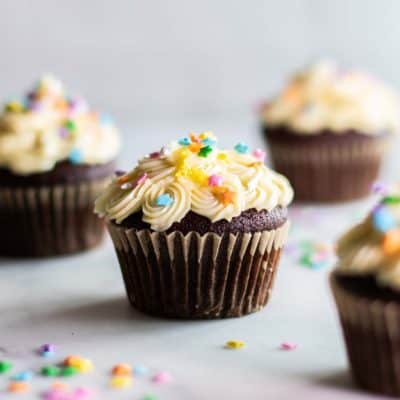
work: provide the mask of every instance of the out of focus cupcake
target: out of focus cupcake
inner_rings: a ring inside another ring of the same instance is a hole
[[[339,241],[337,250],[339,262],[331,277],[331,285],[337,305],[342,326],[349,360],[354,378],[361,387],[372,391],[394,396],[400,396],[400,371],[399,367],[400,353],[400,191],[384,197],[363,222],[350,229]]]
[[[287,206],[291,201],[293,193],[287,180],[266,167],[263,162],[264,154],[260,149],[250,154],[247,146],[241,142],[233,150],[221,151],[216,146],[217,140],[209,131],[198,135],[191,135],[140,160],[137,166],[114,180],[96,202],[96,213],[106,217],[109,230],[115,245],[129,300],[134,307],[146,313],[168,317],[191,318],[213,318],[238,317],[260,310],[269,299],[281,251],[288,231]]]
[[[391,135],[399,126],[399,101],[397,95],[389,88],[367,74],[357,71],[339,69],[334,63],[322,62],[296,74],[281,93],[262,109],[262,128],[269,145],[274,166],[277,171],[286,175],[293,185],[296,193],[296,200],[301,201],[331,202],[352,200],[366,196],[369,192],[371,184],[378,176],[380,165]]]
[[[100,192],[111,179],[115,168],[114,162],[119,150],[119,137],[111,119],[90,110],[85,100],[79,97],[68,97],[61,82],[49,76],[41,79],[23,99],[6,103],[0,117],[0,256],[35,257],[39,256],[43,257],[77,252],[93,247],[101,241],[104,229],[103,225],[92,213],[93,202]]]

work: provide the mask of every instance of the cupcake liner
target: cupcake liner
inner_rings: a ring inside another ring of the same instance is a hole
[[[78,252],[91,248],[100,243],[104,235],[104,222],[93,213],[93,206],[96,198],[106,185],[110,178],[105,178],[84,183],[50,186],[26,187],[0,187],[0,224],[2,228],[2,233],[0,243],[0,256],[21,257],[45,257]]]
[[[331,286],[337,306],[343,331],[349,361],[354,378],[359,386],[370,391],[393,396],[400,396],[400,304],[393,302],[387,302],[380,300],[375,301],[358,296],[343,288],[338,284],[334,273],[332,273],[330,279]]]
[[[342,140],[337,143],[333,141],[326,143],[306,137],[303,144],[280,141],[279,138],[273,138],[267,135],[272,159],[275,169],[287,177],[295,189],[295,201],[325,202],[344,201],[365,197],[369,194],[371,185],[378,177],[382,158],[388,143],[387,138],[375,138],[367,137],[362,140]]]
[[[207,233],[202,236],[195,232],[184,235],[178,231],[170,233],[156,232],[146,229],[137,231],[120,226],[108,221],[108,227],[116,249],[129,301],[136,309],[149,314],[167,317],[184,318],[216,318],[239,317],[259,310],[266,305],[271,292],[281,250],[287,236],[289,221],[276,230],[262,232],[233,234],[225,233],[221,236],[214,233]]]

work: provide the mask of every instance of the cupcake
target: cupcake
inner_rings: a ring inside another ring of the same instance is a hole
[[[166,317],[189,318],[215,318],[238,317],[260,310],[269,299],[282,247],[286,238],[289,224],[286,207],[292,199],[292,190],[286,178],[267,168],[263,163],[265,154],[260,149],[250,154],[245,143],[239,143],[234,150],[220,151],[216,146],[217,140],[209,131],[198,135],[192,134],[141,159],[134,169],[116,178],[96,201],[95,210],[100,216],[106,217],[107,225],[116,249],[129,300],[133,307],[145,313]]]
[[[399,102],[396,94],[390,89],[367,74],[357,71],[342,71],[333,63],[321,62],[295,75],[283,91],[262,109],[262,129],[270,148],[271,156],[275,169],[289,178],[295,190],[297,201],[326,202],[345,201],[360,198],[368,195],[372,182],[377,178],[384,153],[391,135],[399,127]]]
[[[363,222],[352,228],[339,240],[337,248],[338,258],[338,265],[331,276],[331,285],[339,313],[347,349],[348,357],[355,381],[364,389],[388,395],[400,396],[400,370],[399,366],[400,354],[400,192],[384,197]]]
[[[62,83],[52,77],[43,77],[22,101],[11,101],[6,104],[0,116],[0,224],[2,228],[0,244],[0,256],[35,257],[44,257],[78,252],[96,246],[103,238],[104,226],[92,213],[94,200],[111,179],[115,168],[114,164],[119,148],[119,141],[117,132],[110,118],[96,113],[90,110],[85,100],[79,97],[66,97]]]

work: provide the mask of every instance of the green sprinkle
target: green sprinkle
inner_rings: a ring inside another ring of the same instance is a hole
[[[12,369],[12,363],[7,361],[2,360],[1,362],[0,360],[0,374],[6,373]]]
[[[206,146],[201,148],[198,154],[198,156],[203,157],[208,157],[208,156],[213,150],[214,149],[210,146],[208,145]]]
[[[148,395],[150,394],[146,395],[141,399],[144,400],[157,400],[157,397],[153,395]]]
[[[305,254],[299,260],[301,265],[308,267],[312,266],[311,255],[312,254]]]
[[[60,374],[61,370],[59,367],[55,366],[44,366],[41,370],[41,374],[44,376],[52,377],[61,375]]]
[[[67,130],[71,132],[75,132],[77,128],[75,122],[71,120],[67,120],[64,125],[64,126]]]
[[[396,204],[400,203],[400,196],[387,196],[383,198],[382,203],[385,204]]]
[[[79,371],[78,369],[72,366],[67,366],[63,368],[62,367],[60,375],[66,377],[72,376],[77,374]]]

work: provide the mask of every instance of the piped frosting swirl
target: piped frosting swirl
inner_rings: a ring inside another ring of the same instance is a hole
[[[79,97],[68,97],[61,82],[49,75],[41,79],[22,101],[11,101],[5,104],[4,109],[0,117],[0,166],[8,169],[17,174],[24,175],[49,171],[54,167],[57,162],[68,160],[75,164],[101,164],[106,163],[116,158],[120,147],[119,136],[112,120],[108,117],[91,111],[86,101]]]
[[[247,209],[270,210],[278,206],[286,206],[291,202],[293,195],[292,189],[286,178],[264,166],[264,152],[256,150],[253,154],[249,154],[247,145],[241,143],[235,146],[235,150],[220,150],[216,147],[217,139],[211,132],[205,132],[199,135],[191,135],[141,159],[134,169],[117,177],[97,200],[95,206],[96,213],[118,223],[140,210],[143,214],[143,221],[149,223],[154,231],[165,231],[175,222],[179,222],[191,211],[208,218],[213,222],[224,219],[229,221]]]
[[[364,221],[352,228],[339,239],[337,246],[337,252],[339,261],[337,269],[339,273],[350,275],[372,275],[376,277],[378,283],[400,290],[400,192],[396,191],[395,193],[385,195]]]
[[[354,130],[360,133],[371,135],[377,135],[398,130],[400,123],[400,113],[399,98],[395,92],[368,74],[354,70],[342,71],[334,62],[320,62],[296,74],[289,82],[282,92],[273,100],[264,106],[262,112],[262,119],[266,126],[285,126],[290,128],[297,134],[311,135],[327,130],[340,134],[349,130]]]

